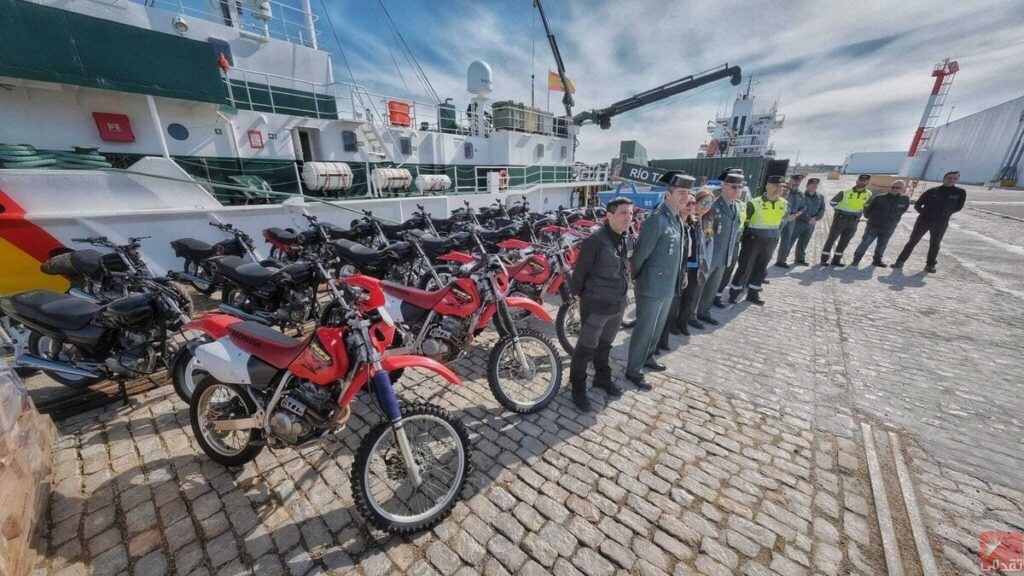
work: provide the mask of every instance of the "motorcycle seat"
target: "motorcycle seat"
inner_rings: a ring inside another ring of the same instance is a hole
[[[169,242],[174,250],[177,257],[181,257],[193,259],[201,259],[209,256],[214,253],[214,247],[203,241],[191,238],[183,238]]]
[[[281,228],[274,227],[263,230],[263,234],[266,239],[275,241],[282,244],[294,244],[298,242],[298,235],[295,233]]]
[[[219,272],[230,279],[242,284],[252,287],[259,287],[265,284],[273,274],[274,270],[267,269],[259,264],[251,262],[236,256],[224,256],[211,259],[217,266]]]
[[[284,369],[296,358],[306,345],[306,340],[298,339],[289,337],[268,326],[252,321],[244,321],[231,324],[228,328],[228,333],[232,342],[242,350],[266,362],[275,368]]]
[[[362,265],[367,265],[377,262],[381,257],[381,252],[358,243],[348,240],[341,239],[332,242],[333,247],[340,258]]]
[[[3,306],[5,313],[16,318],[20,317],[49,327],[76,330],[83,328],[89,323],[100,309],[100,306],[86,300],[65,294],[44,290],[34,290],[16,294],[6,299],[7,305]]]

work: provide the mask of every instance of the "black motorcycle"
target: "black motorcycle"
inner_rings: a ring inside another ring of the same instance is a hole
[[[169,337],[189,320],[180,289],[165,278],[136,278],[136,287],[146,291],[117,299],[102,305],[70,295],[44,290],[32,290],[0,298],[0,312],[31,330],[29,349],[35,353],[22,353],[15,360],[16,366],[42,370],[59,383],[74,388],[84,388],[106,378],[117,378],[124,394],[124,381],[155,372],[160,360],[166,362],[171,356]]]
[[[69,294],[98,303],[106,302],[130,294],[125,280],[129,278],[141,277],[154,278],[141,254],[141,241],[149,236],[129,238],[129,243],[122,245],[115,244],[106,237],[101,237],[71,238],[72,242],[89,244],[109,249],[106,253],[91,249],[69,251],[52,257],[43,263],[40,268],[44,274],[65,276],[71,283]]]
[[[169,242],[176,256],[185,260],[183,271],[176,274],[178,278],[192,285],[196,290],[205,295],[211,294],[218,289],[209,266],[204,262],[209,258],[215,256],[226,256],[249,257],[252,262],[261,262],[252,239],[248,234],[229,223],[214,223],[209,224],[227,233],[232,237],[211,245],[203,241],[187,237]],[[274,261],[264,260],[262,264],[269,265]]]

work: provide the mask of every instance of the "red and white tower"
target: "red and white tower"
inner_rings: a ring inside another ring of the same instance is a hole
[[[924,148],[932,130],[936,124],[941,110],[955,75],[959,70],[958,61],[951,61],[947,58],[934,67],[932,75],[935,79],[934,85],[919,125],[916,131],[907,156],[912,157],[916,155],[918,151]]]

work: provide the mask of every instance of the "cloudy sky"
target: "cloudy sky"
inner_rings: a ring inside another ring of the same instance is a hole
[[[777,1],[771,2],[618,0],[545,1],[545,8],[569,75],[577,87],[575,112],[602,107],[641,91],[727,63],[754,75],[757,108],[769,107],[777,98],[787,123],[773,138],[779,157],[806,162],[840,163],[848,152],[905,150],[919,121],[933,81],[929,74],[935,63],[949,57],[961,63],[941,117],[959,118],[1024,94],[1024,5],[1021,0],[921,1]],[[547,108],[546,72],[556,66],[531,0],[382,0],[432,86],[442,99],[451,95],[462,110],[471,98],[464,88],[467,64],[480,58],[491,65],[496,83],[492,99],[531,102],[531,73],[537,76],[534,94],[538,107]],[[638,140],[648,149],[650,158],[692,157],[707,139],[706,122],[717,113],[726,113],[738,90],[724,80],[613,119],[611,130],[583,127],[576,159],[591,162],[605,161],[617,154],[619,140]],[[321,13],[327,7],[355,79],[375,92],[432,101],[407,59],[377,0],[320,0],[314,10]],[[350,76],[326,19],[320,18],[321,45],[335,54],[335,79],[348,81]],[[550,108],[561,112],[560,93],[551,93]]]

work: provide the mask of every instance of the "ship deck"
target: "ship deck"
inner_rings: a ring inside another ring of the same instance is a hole
[[[264,451],[253,464],[231,471],[210,462],[198,449],[188,425],[188,410],[162,378],[140,386],[127,407],[114,403],[58,420],[54,486],[40,541],[37,574],[424,574],[609,574],[613,573],[880,574],[892,571],[897,556],[906,574],[928,573],[928,559],[914,546],[915,510],[920,514],[939,573],[977,573],[980,531],[1024,531],[1024,396],[1020,395],[1024,334],[1024,196],[968,186],[968,207],[951,221],[936,274],[923,273],[924,242],[903,269],[771,268],[763,309],[741,304],[716,312],[723,325],[671,340],[676,349],[663,357],[670,370],[652,376],[654,390],[645,394],[631,387],[615,402],[595,391],[597,412],[580,415],[571,404],[565,375],[562,394],[545,411],[524,417],[505,413],[491,397],[483,371],[489,341],[455,364],[466,386],[452,389],[432,379],[407,378],[398,390],[402,398],[433,401],[454,412],[472,430],[475,470],[465,499],[439,527],[411,538],[392,537],[367,529],[354,508],[348,481],[354,449],[374,414],[364,401],[336,442],[301,450]],[[887,260],[893,261],[915,218],[908,214],[890,243]],[[55,392],[42,376],[28,382],[36,399]],[[613,353],[619,374],[627,351],[622,333]],[[813,261],[825,235],[821,225],[808,251]],[[827,197],[852,180],[821,182]]]

